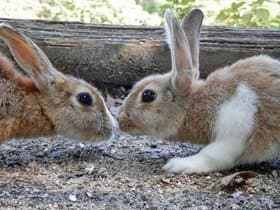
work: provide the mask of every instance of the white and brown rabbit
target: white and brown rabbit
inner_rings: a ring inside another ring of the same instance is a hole
[[[111,136],[114,125],[114,120],[106,107],[103,99],[96,89],[84,81],[62,73],[56,70],[43,52],[32,40],[10,26],[10,25],[2,23],[0,26],[0,38],[4,40],[8,45],[13,56],[21,68],[23,69],[27,76],[24,75],[17,70],[8,58],[1,54],[0,55],[0,143],[9,138],[18,138],[47,136],[56,134],[60,134],[70,138],[94,141],[105,140]]]
[[[186,29],[185,33],[175,17],[170,11],[166,11],[165,16],[167,39],[170,47],[172,64],[172,70],[168,73],[161,75],[152,75],[138,82],[125,100],[118,115],[118,121],[122,130],[135,135],[147,134],[170,140],[176,140],[207,145],[197,154],[189,157],[173,158],[164,166],[165,170],[173,172],[202,173],[227,169],[237,165],[257,162],[277,157],[280,152],[280,62],[265,55],[256,56],[241,60],[230,66],[225,67],[214,72],[205,80],[199,80],[199,46],[200,30],[203,14],[200,10],[196,9],[189,14],[184,21],[182,26]]]

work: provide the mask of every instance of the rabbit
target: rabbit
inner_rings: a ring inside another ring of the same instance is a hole
[[[240,60],[233,64],[217,70],[212,73],[204,80],[199,78],[199,44],[201,23],[204,15],[201,10],[195,9],[186,16],[181,27],[172,11],[167,10],[164,15],[167,40],[170,47],[172,70],[166,74],[151,75],[137,82],[122,104],[117,117],[121,130],[136,135],[152,135],[166,140],[186,142],[205,145],[197,154],[187,157],[174,157],[166,163],[163,169],[169,172],[178,173],[207,173],[229,169],[242,164],[250,164],[274,158],[280,154],[280,61],[265,55],[260,55]]]
[[[100,93],[94,87],[82,80],[69,75],[65,75],[57,70],[55,68],[41,49],[29,38],[6,23],[0,23],[0,38],[6,42],[14,58],[25,74],[18,71],[10,60],[1,53],[0,56],[0,143],[12,138],[25,138],[49,136],[59,134],[69,138],[78,140],[101,141],[109,139],[111,137],[117,121],[111,115]]]

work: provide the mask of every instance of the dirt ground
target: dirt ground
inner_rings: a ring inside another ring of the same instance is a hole
[[[123,210],[130,209],[144,209],[149,210],[164,209],[168,210],[191,209],[280,209],[280,159],[251,166],[244,166],[220,173],[211,173],[203,175],[180,175],[165,173],[161,168],[168,159],[174,156],[185,156],[193,154],[199,151],[200,147],[193,145],[168,142],[150,137],[134,137],[122,133],[112,141],[96,145],[89,142],[75,142],[58,136],[50,138],[46,138],[23,140],[12,140],[0,145],[0,209],[119,209]],[[221,185],[222,178],[235,172],[244,170],[251,170],[259,173],[256,177],[248,179],[239,178],[230,186]]]

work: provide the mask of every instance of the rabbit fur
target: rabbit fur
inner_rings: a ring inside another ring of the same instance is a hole
[[[165,14],[165,28],[167,32],[167,41],[170,47],[172,65],[170,73],[149,76],[139,81],[133,88],[124,101],[117,118],[121,129],[126,132],[136,135],[150,135],[159,137],[167,140],[180,141],[206,145],[203,149],[193,156],[185,157],[174,157],[162,168],[168,171],[179,173],[204,173],[229,169],[237,165],[259,162],[277,157],[280,152],[280,61],[265,55],[261,55],[239,60],[233,64],[217,70],[210,74],[206,80],[199,79],[199,46],[200,30],[203,17],[201,10],[195,9],[186,16],[181,26],[171,10],[167,10]]]
[[[0,27],[0,37],[8,46],[14,58],[25,73],[24,74],[17,70],[10,60],[1,53],[0,56],[0,143],[11,138],[24,138],[46,136],[58,134],[74,139],[82,140],[97,141],[105,140],[111,137],[115,125],[115,121],[108,110],[100,93],[94,87],[82,80],[73,77],[69,75],[65,75],[54,68],[50,61],[40,48],[29,38],[9,25],[1,22]]]

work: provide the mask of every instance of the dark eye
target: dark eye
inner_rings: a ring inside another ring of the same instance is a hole
[[[146,90],[142,93],[142,102],[147,103],[149,103],[155,100],[156,96],[156,93],[152,90],[148,90],[150,89]]]
[[[86,92],[82,92],[77,95],[77,100],[82,104],[86,106],[91,106],[92,104],[92,98],[90,94]]]

